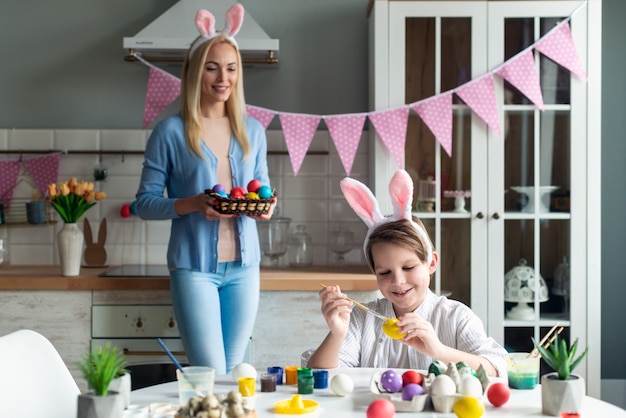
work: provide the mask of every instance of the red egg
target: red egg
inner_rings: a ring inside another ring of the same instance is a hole
[[[260,180],[254,179],[248,183],[247,188],[248,192],[258,192],[258,190],[261,186]]]
[[[395,414],[396,410],[395,407],[391,401],[387,399],[377,399],[370,404],[367,410],[366,414],[367,418],[392,418]]]
[[[131,211],[130,206],[129,204],[125,204],[121,207],[120,212],[120,216],[124,218],[127,218],[131,216]]]
[[[497,382],[489,386],[487,393],[487,397],[490,402],[493,406],[499,407],[505,404],[509,400],[510,394],[510,390],[507,384]]]
[[[409,384],[414,383],[420,385],[422,384],[423,380],[423,375],[416,371],[412,370],[408,370],[402,374],[403,387],[405,387]]]
[[[237,199],[245,197],[245,196],[247,192],[243,187],[234,187],[231,191],[230,195],[232,199],[233,198]]]

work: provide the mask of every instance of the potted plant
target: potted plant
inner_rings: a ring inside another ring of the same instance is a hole
[[[91,392],[79,395],[78,399],[77,418],[116,418],[122,416],[124,408],[124,400],[120,393],[108,390],[111,383],[120,373],[126,373],[125,367],[126,361],[123,353],[109,343],[103,347],[97,346],[92,349],[90,353],[85,356],[82,362],[78,364],[81,373],[91,389]]]
[[[544,375],[541,379],[542,403],[542,412],[547,415],[558,416],[562,412],[578,413],[581,409],[581,404],[585,394],[585,382],[582,376],[571,373],[588,353],[588,347],[580,356],[576,357],[576,353],[578,346],[578,338],[569,348],[565,340],[557,337],[545,348],[533,338],[533,344],[546,362],[555,371]]]

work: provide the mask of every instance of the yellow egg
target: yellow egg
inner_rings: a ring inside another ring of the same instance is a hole
[[[249,192],[246,194],[246,198],[250,199],[257,200],[259,199],[259,195],[255,192]]]
[[[400,320],[396,318],[391,318],[383,323],[382,328],[386,335],[393,339],[400,339],[405,337],[407,333],[400,333],[399,331],[400,327],[396,324]]]
[[[457,415],[458,418],[478,418],[482,416],[485,412],[485,408],[481,400],[477,398],[465,396],[459,399],[455,404],[453,408],[453,412]]]

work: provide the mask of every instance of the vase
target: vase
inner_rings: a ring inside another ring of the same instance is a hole
[[[124,408],[122,395],[116,392],[110,391],[106,396],[98,396],[91,392],[78,395],[77,406],[77,418],[117,418],[122,417]]]
[[[128,407],[130,403],[130,397],[132,384],[131,377],[130,373],[126,373],[117,377],[112,380],[109,386],[109,390],[117,392],[121,395],[123,402],[124,409]]]
[[[80,270],[84,238],[83,234],[76,223],[65,223],[57,235],[57,240],[62,276],[79,276]]]
[[[581,405],[586,393],[585,386],[585,382],[582,376],[571,374],[568,380],[560,380],[557,373],[554,372],[543,375],[541,379],[542,409],[542,413],[546,415],[556,416],[560,416],[561,412],[577,413],[581,411]]]

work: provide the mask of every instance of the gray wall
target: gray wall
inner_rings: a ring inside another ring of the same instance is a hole
[[[0,15],[0,128],[136,129],[141,127],[148,69],[143,64],[123,62],[122,37],[133,35],[176,0],[68,0],[40,1],[3,0]],[[247,71],[245,76],[247,101],[251,104],[288,112],[324,114],[361,112],[367,110],[367,37],[366,0],[243,0],[243,5],[272,36],[281,40],[281,62],[278,68],[258,68]],[[623,218],[626,211],[626,196],[623,185],[626,169],[623,158],[626,153],[626,118],[623,114],[624,79],[623,70],[626,66],[626,51],[623,47],[626,4],[623,0],[603,0],[603,44],[602,215],[602,316],[602,379],[626,379],[626,363],[622,360],[626,336],[619,321],[626,292],[626,282],[623,275],[623,250],[626,246],[626,237]]]

